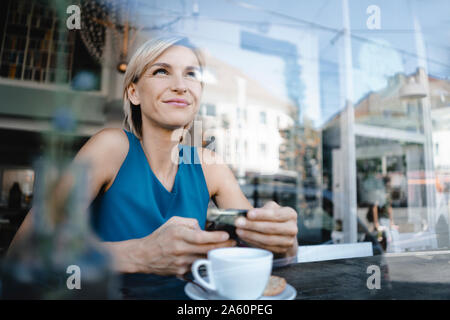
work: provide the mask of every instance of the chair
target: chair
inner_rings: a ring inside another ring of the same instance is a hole
[[[317,245],[299,246],[298,250],[297,261],[300,263],[304,262],[308,262],[330,260],[350,258],[373,256],[373,250],[371,242],[358,242],[360,243],[339,244],[321,245]]]

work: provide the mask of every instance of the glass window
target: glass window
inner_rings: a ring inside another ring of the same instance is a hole
[[[259,175],[292,181],[293,205],[299,214],[299,243],[324,243],[332,241],[331,232],[342,232],[344,242],[358,241],[358,225],[362,224],[372,230],[382,221],[368,222],[367,212],[374,204],[391,209],[384,227],[394,229],[392,240],[384,250],[399,252],[419,249],[424,246],[401,245],[420,231],[433,239],[426,246],[433,249],[448,247],[448,232],[440,235],[440,222],[449,225],[448,207],[450,166],[449,160],[449,80],[448,45],[440,30],[446,30],[445,1],[434,1],[426,4],[419,1],[381,1],[374,6],[380,11],[370,11],[371,1],[288,1],[281,7],[274,1],[263,1],[249,5],[228,1],[217,1],[214,5],[207,1],[183,2],[150,1],[136,10],[128,39],[121,28],[123,16],[111,12],[123,7],[108,8],[95,1],[83,8],[86,17],[103,17],[109,23],[100,23],[97,18],[83,21],[90,25],[77,33],[64,32],[54,10],[49,10],[38,0],[5,1],[2,11],[0,77],[46,83],[59,82],[70,83],[73,90],[100,90],[100,75],[107,75],[108,84],[103,87],[109,110],[122,101],[117,92],[123,77],[119,66],[142,41],[158,34],[187,35],[193,43],[204,50],[204,91],[199,116],[218,150],[231,160],[230,166],[243,177]],[[269,194],[260,196],[261,205],[274,198]],[[251,178],[238,180],[244,185],[252,185]],[[328,217],[327,223],[318,223],[324,215]]]
[[[168,1],[148,0],[127,9],[132,18],[125,25],[124,1],[116,1],[118,6],[105,6],[103,1],[82,1],[89,26],[67,37],[55,24],[54,13],[36,0],[2,1],[1,17],[0,89],[8,93],[6,83],[28,80],[34,84],[63,81],[70,93],[75,90],[98,90],[100,110],[115,110],[116,117],[122,121],[122,90],[123,72],[134,50],[147,39],[162,35],[185,36],[202,51],[204,89],[197,119],[203,130],[201,145],[208,145],[223,157],[236,175],[244,193],[255,206],[262,206],[271,201],[294,208],[298,214],[298,241],[300,246],[345,243],[372,242],[374,254],[401,254],[409,252],[449,250],[450,246],[450,73],[448,34],[450,5],[448,1],[388,0],[296,1],[239,1],[217,0]],[[80,128],[88,128],[92,134],[111,123],[94,116],[81,122]],[[17,107],[17,118],[47,119],[40,112],[45,109],[36,100],[33,117]],[[10,186],[10,173],[3,171],[2,204],[6,203],[6,191]],[[76,113],[83,115],[91,105],[73,98],[79,103]],[[41,121],[28,125],[36,131],[43,131]],[[32,15],[26,15],[33,3],[35,7]],[[4,118],[0,125],[12,127]]]

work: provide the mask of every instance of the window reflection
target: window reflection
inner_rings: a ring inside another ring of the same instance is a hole
[[[131,1],[130,10],[135,18],[130,23],[129,52],[150,37],[162,34],[187,36],[204,51],[206,65],[203,74],[205,89],[197,119],[201,129],[201,145],[220,153],[233,170],[245,194],[256,207],[270,200],[295,208],[299,214],[299,244],[341,243],[349,240],[385,242],[383,249],[387,253],[449,248],[450,142],[450,126],[448,42],[443,31],[448,29],[448,3],[443,0],[424,4],[418,1],[379,1],[382,28],[373,30],[366,27],[368,1],[348,1],[348,22],[341,1],[287,1],[282,7],[271,1],[263,1],[251,6],[232,1],[198,1]],[[123,10],[123,3],[116,8],[113,1],[84,1],[92,4],[92,16],[111,14],[110,21],[123,27],[112,29],[103,24],[95,26],[96,34],[89,34],[89,29],[84,29],[81,36],[73,33],[63,41],[67,45],[52,47],[45,33],[33,33],[24,41],[27,23],[24,15],[30,6],[42,7],[41,1],[2,1],[2,15],[9,18],[1,28],[3,43],[0,56],[0,91],[6,102],[2,108],[1,127],[22,128],[39,134],[55,106],[51,95],[59,91],[52,87],[52,61],[59,54],[63,61],[64,101],[73,102],[76,109],[82,110],[80,136],[86,136],[104,127],[120,126],[122,118],[120,87],[121,75],[115,69],[123,43],[124,15],[113,15],[114,10]],[[367,213],[373,205],[386,220],[384,238],[380,238],[373,222],[368,221]],[[41,60],[49,49],[56,56]],[[48,12],[40,9],[33,18]],[[73,64],[69,63],[65,57],[73,57]],[[77,100],[69,95],[76,90]],[[54,29],[50,23],[44,31]],[[16,119],[7,124],[6,117]],[[86,91],[94,92],[86,99]]]

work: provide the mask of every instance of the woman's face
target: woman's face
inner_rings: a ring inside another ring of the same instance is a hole
[[[186,47],[176,45],[169,48],[165,51],[152,63],[138,81],[138,82],[130,87],[128,92],[130,100],[133,104],[141,106],[142,116],[143,122],[149,122],[164,128],[172,130],[183,127],[191,122],[194,118],[199,107],[199,103],[202,91],[202,87],[200,79],[200,69],[198,59],[192,50]],[[143,123],[143,128],[147,125]]]

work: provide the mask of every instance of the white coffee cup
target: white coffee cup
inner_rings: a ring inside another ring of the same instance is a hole
[[[208,252],[208,259],[200,259],[195,261],[192,266],[192,272],[194,277],[198,284],[208,289],[216,292],[221,296],[225,298],[239,300],[253,300],[258,298],[262,295],[270,277],[272,269],[273,254],[267,250],[255,248],[235,248],[225,248],[215,249]],[[205,265],[209,281],[207,281],[198,274],[199,267]]]

